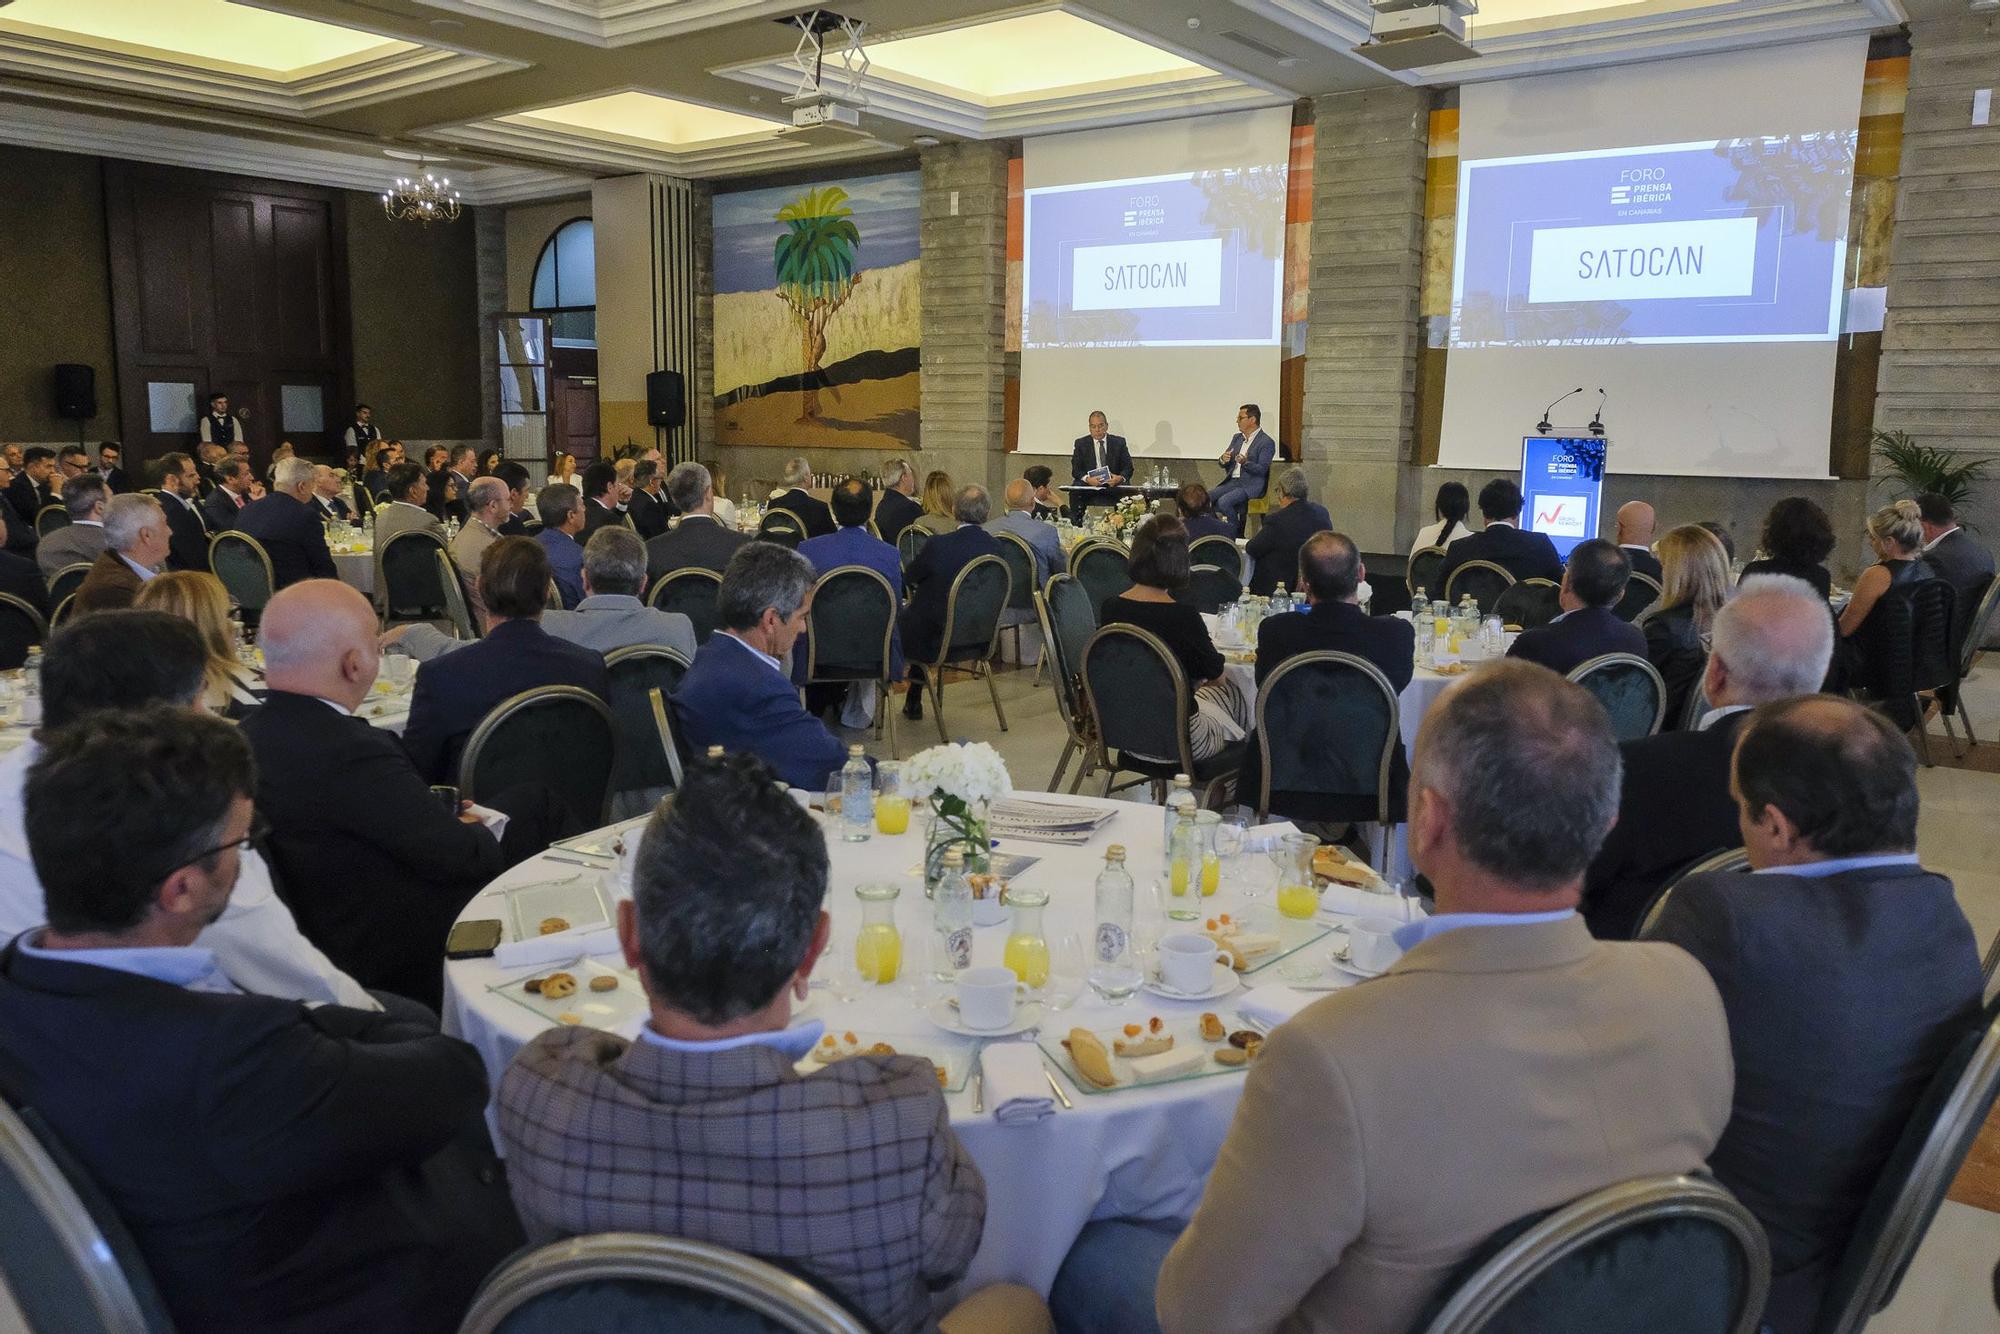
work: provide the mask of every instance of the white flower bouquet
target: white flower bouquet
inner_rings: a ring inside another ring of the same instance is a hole
[[[934,817],[929,834],[926,857],[926,893],[934,891],[945,848],[958,845],[964,851],[967,873],[982,873],[988,868],[990,844],[987,825],[991,803],[1011,793],[1011,781],[1003,760],[992,746],[983,742],[936,745],[920,752],[904,763],[904,776],[913,794],[926,794]]]

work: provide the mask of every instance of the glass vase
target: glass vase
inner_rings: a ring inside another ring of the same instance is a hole
[[[942,801],[933,796],[930,805],[924,865],[925,896],[932,897],[943,872],[943,856],[948,849],[958,848],[964,857],[964,871],[967,876],[990,874],[990,837],[988,833],[989,807],[982,801],[967,806],[953,799]]]

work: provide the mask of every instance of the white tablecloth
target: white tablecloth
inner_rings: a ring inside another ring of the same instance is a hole
[[[373,725],[398,735],[403,732],[408,722],[411,697],[410,686],[375,693],[360,707],[359,714]],[[31,737],[36,725],[22,722],[19,716],[19,703],[10,686],[4,699],[0,699],[0,756],[21,746]],[[259,670],[255,675],[257,688],[261,691],[263,682],[262,674]]]
[[[356,553],[332,553],[339,578],[365,595],[372,598],[375,584],[374,557],[372,551]]]
[[[953,1125],[985,1177],[989,1198],[983,1242],[966,1281],[968,1290],[997,1281],[1017,1281],[1045,1294],[1077,1233],[1093,1217],[1185,1218],[1191,1214],[1235,1109],[1243,1076],[1229,1073],[1155,1088],[1086,1095],[1057,1075],[1074,1106],[1033,1125],[1001,1127],[987,1111],[972,1113],[972,1088],[947,1096]],[[1139,938],[1148,943],[1164,924],[1148,888],[1161,875],[1162,814],[1152,805],[1113,802],[1120,812],[1080,848],[1003,840],[999,850],[1041,858],[1014,882],[1050,893],[1045,925],[1050,942],[1067,933],[1087,942],[1094,913],[1094,881],[1107,845],[1123,843],[1139,889]],[[931,919],[921,885],[922,822],[913,818],[909,833],[859,844],[831,841],[832,950],[851,953],[859,911],[853,888],[863,881],[887,880],[903,886],[896,914],[904,939],[906,975],[919,967]],[[494,1081],[518,1047],[548,1026],[545,1019],[488,987],[549,969],[501,969],[492,958],[446,963],[444,1028],[477,1046]],[[862,989],[862,997],[843,1006],[818,987],[804,1017],[824,1019],[830,1030],[895,1041],[896,1033],[937,1035],[901,986]],[[1153,1014],[1191,1016],[1212,1008],[1234,1026],[1240,990],[1218,1001],[1176,1003],[1141,994],[1123,1007],[1107,1007],[1087,991],[1072,1009],[1044,1016],[1044,1032],[1060,1035],[1076,1024],[1099,1030]],[[468,904],[465,918],[501,918],[514,935],[502,890],[588,869],[539,857],[516,867]],[[1239,879],[1267,905],[1276,870],[1267,856],[1252,854],[1238,862]],[[999,963],[1008,927],[999,924],[976,931],[975,963]],[[1229,889],[1207,902],[1222,911],[1243,907],[1242,893]],[[1036,793],[1039,801],[1086,800]],[[1276,981],[1282,964],[1255,978]],[[1299,960],[1328,952],[1316,943]]]

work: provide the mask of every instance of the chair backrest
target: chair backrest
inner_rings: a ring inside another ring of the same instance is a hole
[[[1970,671],[1973,659],[1979,652],[1996,616],[2000,611],[2000,578],[1989,577],[1967,616],[1963,620],[1962,631],[1959,635],[1959,672],[1961,678]]]
[[[1667,1328],[1694,1334],[1753,1334],[1760,1322],[1770,1283],[1770,1250],[1761,1224],[1728,1190],[1704,1176],[1660,1176],[1614,1184],[1530,1221],[1504,1229],[1470,1266],[1423,1330],[1425,1334],[1526,1334],[1557,1330],[1591,1330],[1599,1334]]]
[[[1613,609],[1614,615],[1628,623],[1637,621],[1641,615],[1661,599],[1663,591],[1660,581],[1642,572],[1635,571],[1630,574],[1623,594]]]
[[[1225,606],[1235,602],[1242,594],[1242,585],[1234,573],[1218,566],[1203,564],[1192,566],[1186,599],[1201,612],[1214,615]]]
[[[894,589],[882,574],[865,566],[851,565],[832,568],[815,581],[808,616],[807,679],[855,679],[863,673],[870,680],[889,680],[898,605]]]
[[[1700,721],[1711,707],[1705,692],[1706,671],[1711,654],[1704,652],[1702,660],[1702,665],[1691,681],[1681,716],[1676,725],[1678,730],[1690,731],[1698,730]]]
[[[77,596],[74,592],[56,602],[52,609],[48,622],[48,631],[52,634],[69,620],[75,611]]]
[[[1622,743],[1658,732],[1666,711],[1667,693],[1663,678],[1647,659],[1633,654],[1615,653],[1594,657],[1571,670],[1567,676],[1597,698],[1610,716],[1614,732]]]
[[[275,578],[268,554],[257,540],[236,530],[226,530],[211,537],[209,556],[211,570],[238,605],[248,614],[260,613],[275,591]]]
[[[1010,603],[1012,576],[1002,558],[990,554],[973,559],[955,575],[948,597],[938,662],[991,660],[997,651],[1002,614]]]
[[[377,596],[387,619],[447,619],[447,596],[436,553],[449,554],[443,541],[427,529],[407,529],[393,534],[376,549]]]
[[[758,536],[760,540],[772,541],[794,549],[805,539],[807,531],[804,520],[790,510],[783,507],[771,507],[764,515],[759,525]]]
[[[1427,597],[1435,600],[1446,596],[1438,580],[1445,558],[1445,548],[1433,546],[1415,550],[1409,559],[1406,576],[1406,586],[1413,597],[1418,589],[1425,589]]]
[[[1337,651],[1314,651],[1289,658],[1272,670],[1258,691],[1255,719],[1261,763],[1256,805],[1259,823],[1271,809],[1272,792],[1342,795],[1371,794],[1377,798],[1378,823],[1390,824],[1390,772],[1401,734],[1398,693],[1380,670],[1361,657]]]
[[[92,569],[92,563],[79,562],[63,566],[48,580],[48,590],[51,604],[58,602],[78,590]]]
[[[1509,585],[1495,601],[1492,612],[1500,616],[1504,623],[1520,625],[1524,630],[1546,625],[1560,614],[1560,586],[1553,581],[1541,578],[1531,578]]]
[[[1189,548],[1191,563],[1197,565],[1209,565],[1226,571],[1240,583],[1243,575],[1242,552],[1230,538],[1216,534],[1210,534],[1193,540]]]
[[[70,524],[71,520],[65,505],[53,503],[38,509],[33,521],[37,537],[46,537],[51,533]]]
[[[1001,554],[1007,565],[1012,579],[1012,583],[1007,610],[1032,610],[1033,596],[1038,586],[1034,553],[1025,540],[1017,534],[1004,530],[997,530],[994,535],[1000,539]]]
[[[1957,603],[1956,591],[1941,577],[1910,584],[1908,594],[1912,618],[1912,688],[1918,691],[1940,690],[1954,685],[1960,677],[1953,624]]]
[[[702,567],[685,567],[668,572],[652,589],[648,599],[649,606],[664,611],[681,613],[690,619],[698,645],[706,642],[719,625],[718,600],[722,579],[719,573]]]
[[[1491,611],[1504,591],[1515,582],[1513,575],[1502,566],[1487,560],[1469,560],[1456,567],[1447,581],[1442,595],[1445,600],[1455,605],[1463,595],[1470,593],[1483,615]]]
[[[896,544],[903,569],[906,573],[914,561],[919,550],[932,535],[927,529],[913,523],[908,525],[899,533]]]
[[[1092,601],[1086,588],[1070,574],[1053,574],[1046,583],[1044,593],[1062,660],[1072,679],[1080,684],[1084,653],[1090,638],[1098,629],[1099,604]]]
[[[1740,846],[1703,855],[1679,869],[1657,890],[1640,917],[1635,939],[1651,938],[1673,892],[1685,881],[1695,876],[1713,873],[1737,872],[1749,869],[1750,863],[1746,850]]]
[[[1883,1169],[1852,1231],[1824,1298],[1814,1334],[1856,1334],[1893,1299],[1899,1283],[2000,1093],[2000,1020],[1989,1005],[1979,1025],[1963,1035],[1934,1074]]]
[[[1104,625],[1091,636],[1082,655],[1081,674],[1092,717],[1105,748],[1150,761],[1177,763],[1180,772],[1195,772],[1188,735],[1188,720],[1192,711],[1192,694],[1180,662],[1160,639],[1137,626],[1118,623]]]
[[[1111,597],[1122,593],[1134,584],[1129,572],[1129,557],[1124,548],[1103,539],[1086,539],[1071,552],[1069,572],[1084,588],[1094,613]]]
[[[610,710],[597,695],[575,686],[549,685],[519,693],[495,706],[471,733],[460,762],[460,786],[464,797],[481,802],[522,783],[550,788],[567,808],[563,837],[603,825],[616,755],[615,726]]]
[[[458,639],[469,641],[481,637],[481,632],[470,611],[464,591],[461,575],[450,553],[440,547],[437,554],[439,580],[444,594],[446,611]]]
[[[43,616],[31,603],[14,594],[0,593],[0,670],[10,670],[23,666],[30,647],[44,641],[48,632]]]
[[[1080,742],[1085,738],[1084,709],[1079,682],[1069,662],[1062,637],[1058,632],[1055,615],[1050,605],[1048,592],[1046,588],[1035,591],[1034,600],[1038,623],[1044,641],[1046,658],[1054,684],[1058,711],[1072,741]],[[1050,586],[1057,577],[1067,581],[1067,575],[1051,577]]]
[[[488,1277],[459,1328],[459,1334],[532,1334],[613,1329],[702,1330],[725,1334],[784,1330],[800,1334],[869,1334],[868,1326],[831,1296],[776,1266],[707,1242],[649,1234],[603,1233],[565,1239],[516,1256]]]
[[[677,788],[681,778],[679,757],[672,753],[656,727],[649,696],[656,693],[673,694],[691,664],[678,651],[662,645],[642,644],[615,649],[605,655],[608,678],[608,704],[619,733],[610,791],[615,793],[662,787]]]
[[[0,1215],[8,1220],[0,1232],[0,1272],[28,1328],[40,1334],[128,1334],[133,1331],[169,1331],[172,1326],[134,1243],[97,1187],[33,1112],[0,1103]]]

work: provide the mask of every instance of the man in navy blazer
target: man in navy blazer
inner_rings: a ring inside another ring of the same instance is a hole
[[[1278,478],[1278,504],[1248,543],[1244,552],[1253,564],[1249,580],[1249,592],[1268,597],[1281,582],[1290,589],[1298,573],[1299,554],[1312,534],[1332,528],[1329,513],[1323,506],[1309,499],[1309,483],[1304,469],[1295,466],[1287,468]]]
[[[281,460],[274,471],[272,492],[244,507],[237,517],[235,529],[261,543],[270,558],[276,590],[308,578],[338,578],[338,572],[326,543],[324,525],[312,503],[315,467],[308,459],[294,457]]]
[[[667,494],[681,517],[671,529],[647,542],[649,579],[655,584],[682,568],[702,568],[721,574],[735,554],[751,537],[722,524],[714,514],[715,495],[712,477],[703,465],[691,461],[676,465],[667,479]]]
[[[488,631],[483,639],[422,664],[418,669],[403,743],[416,767],[431,784],[457,784],[459,760],[470,734],[493,707],[526,690],[549,685],[578,686],[603,698],[608,695],[608,677],[602,654],[547,634],[539,624],[551,571],[546,554],[535,538],[501,538],[486,548],[477,578],[488,616]],[[599,812],[569,812],[572,828],[590,828]]]
[[[1921,868],[1915,853],[1919,807],[1914,754],[1894,724],[1850,699],[1817,694],[1762,706],[1742,725],[1732,772],[1742,836],[1754,872],[1695,877],[1668,898],[1652,938],[1682,946],[1706,967],[1724,1002],[1735,1065],[1734,1108],[1709,1167],[1761,1221],[1769,1238],[1773,1273],[1765,1326],[1781,1334],[1809,1331],[1869,1194],[1922,1094],[1948,1053],[1980,1017],[1982,979],[1979,950],[1949,880]]]
[[[1082,486],[1088,474],[1102,468],[1109,476],[1097,484],[1109,487],[1122,486],[1132,476],[1132,461],[1125,437],[1109,434],[1108,419],[1102,411],[1091,411],[1088,420],[1088,433],[1074,441],[1072,456],[1072,482]],[[1085,506],[1091,503],[1113,503],[1115,495],[1092,496],[1085,492],[1071,491],[1070,496],[1071,520],[1080,522]]]
[[[1457,567],[1472,559],[1491,561],[1509,571],[1517,581],[1532,578],[1561,579],[1563,563],[1546,534],[1524,531],[1517,527],[1524,500],[1518,484],[1509,478],[1495,478],[1482,488],[1477,501],[1486,525],[1483,530],[1449,544],[1436,584],[1442,590]]]
[[[1239,409],[1236,420],[1237,430],[1219,460],[1223,473],[1223,481],[1209,493],[1212,506],[1232,523],[1238,536],[1243,534],[1249,502],[1266,494],[1270,469],[1276,456],[1276,441],[1261,429],[1261,408],[1255,404],[1244,404]]]
[[[955,499],[955,514],[960,526],[952,532],[941,534],[924,543],[910,567],[907,579],[913,591],[910,604],[902,612],[899,624],[904,650],[912,661],[910,670],[912,686],[905,696],[904,717],[914,720],[922,718],[922,693],[917,687],[922,670],[917,664],[934,659],[941,648],[952,584],[957,575],[978,557],[989,555],[1004,559],[998,539],[983,528],[990,515],[990,499],[984,486],[971,484],[961,488]]]
[[[846,747],[804,707],[784,665],[806,623],[815,575],[812,564],[800,553],[771,542],[753,541],[743,546],[729,561],[718,596],[719,628],[700,649],[673,698],[674,711],[690,750],[698,754],[712,745],[756,755],[776,770],[789,786],[822,793],[829,776],[846,762]]]
[[[536,508],[543,527],[531,538],[542,547],[564,608],[574,609],[584,598],[582,583],[584,552],[580,535],[584,528],[586,519],[583,497],[578,487],[564,483],[555,483],[541,489],[536,495]]]
[[[191,456],[181,452],[172,452],[161,457],[154,465],[161,497],[161,507],[167,518],[170,531],[170,551],[167,565],[170,570],[208,572],[209,529],[197,500],[199,475]]]
[[[906,459],[891,459],[885,466],[883,476],[885,488],[877,502],[874,518],[875,530],[884,542],[894,546],[902,531],[921,516],[922,508],[912,497],[917,485],[916,472]]]
[[[800,544],[797,552],[811,563],[816,578],[843,566],[864,566],[882,575],[895,595],[894,607],[901,607],[903,580],[900,558],[896,548],[868,533],[867,524],[874,501],[869,486],[852,478],[832,490],[829,509],[838,528],[832,535],[810,538]],[[892,629],[890,639],[891,658],[889,680],[901,680],[905,670],[899,630]],[[805,684],[806,648],[802,645],[794,655],[793,674],[801,685]],[[845,694],[845,686],[831,690],[818,712],[838,701],[832,696]]]
[[[1534,662],[1564,675],[1583,663],[1604,654],[1628,653],[1646,657],[1646,636],[1638,627],[1619,618],[1613,610],[1622,598],[1632,570],[1627,555],[1619,546],[1605,539],[1591,539],[1575,546],[1563,572],[1559,598],[1564,613],[1548,624],[1522,632],[1506,655]]]

